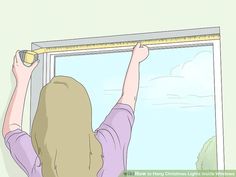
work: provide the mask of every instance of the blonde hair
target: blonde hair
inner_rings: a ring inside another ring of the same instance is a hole
[[[54,78],[45,86],[44,86],[41,92],[37,111],[33,123],[31,135],[33,146],[41,161],[42,173],[43,177],[73,177],[78,176],[91,177],[95,177],[102,166],[102,149],[101,145],[94,135],[92,128],[92,115],[90,99],[86,90],[83,85],[70,77],[59,76]]]

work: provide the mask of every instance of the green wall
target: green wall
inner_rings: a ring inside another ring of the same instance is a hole
[[[34,0],[14,1],[10,0],[6,1],[1,0],[0,9],[0,76],[0,122],[2,123],[9,100],[15,84],[14,78],[11,72],[12,62],[13,55],[17,49],[30,49],[31,42],[50,40],[112,35],[172,30],[204,27],[221,26],[222,44],[223,88],[224,104],[225,151],[227,169],[236,169],[236,143],[235,139],[236,131],[236,109],[234,109],[236,100],[236,86],[232,76],[236,74],[235,66],[236,66],[234,43],[235,39],[236,26],[233,18],[236,14],[235,8],[236,4],[233,0],[222,1],[204,0],[149,0],[145,1],[137,0],[76,0],[52,1],[44,0],[38,1]],[[2,177],[11,177],[16,176],[21,177],[25,176],[13,161],[6,149],[2,138],[0,138],[0,172]],[[26,108],[24,114],[24,126],[25,130],[29,131],[29,94],[26,101]]]

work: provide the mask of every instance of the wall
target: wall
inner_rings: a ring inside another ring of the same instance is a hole
[[[1,0],[0,9],[0,19],[1,23],[0,32],[0,110],[0,122],[2,123],[9,99],[14,88],[15,82],[11,72],[12,60],[14,54],[17,49],[30,49],[31,42],[49,40],[111,35],[170,30],[217,26],[221,26],[222,42],[223,87],[224,105],[225,147],[226,163],[227,169],[236,169],[236,144],[234,136],[236,135],[236,112],[234,108],[236,97],[235,91],[236,87],[231,77],[236,74],[234,67],[236,64],[234,48],[236,25],[231,22],[236,14],[234,7],[236,5],[233,0],[224,1],[202,0],[195,1],[185,0],[180,0],[176,1],[170,0],[150,0],[146,1],[130,0],[129,1],[123,0],[116,1],[112,0],[88,0],[84,1],[78,0],[57,1],[53,0],[49,1],[44,0],[38,1],[34,0],[16,1],[5,1]],[[11,177],[16,176],[21,177],[25,176],[13,161],[6,149],[2,138],[0,138],[0,168],[1,176],[6,177]],[[24,114],[24,129],[29,130],[29,94],[26,101],[26,108]]]

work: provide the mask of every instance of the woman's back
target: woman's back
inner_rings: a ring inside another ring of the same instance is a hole
[[[126,169],[127,165],[127,153],[134,117],[132,110],[128,105],[122,104],[117,104],[112,110],[105,120],[95,132],[95,136],[102,146],[102,165],[97,174],[98,177],[115,177],[119,175],[122,171]],[[17,163],[25,172],[29,177],[42,177],[42,164],[38,156],[35,151],[31,142],[31,136],[19,129],[9,132],[5,137],[5,142],[7,147],[10,151],[12,156]],[[80,176],[82,175],[80,170],[83,164],[78,157],[78,161],[74,164],[77,168],[71,176]],[[55,159],[51,158],[51,163],[56,160],[57,154],[55,154]],[[57,171],[57,165],[48,167],[55,168],[55,171]],[[88,173],[83,175],[88,177],[92,176]],[[85,168],[89,169],[89,165]],[[63,175],[57,174],[59,177]],[[73,141],[80,141],[77,139]]]

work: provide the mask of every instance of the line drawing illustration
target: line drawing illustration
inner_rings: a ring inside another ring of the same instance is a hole
[[[35,42],[31,46],[31,51],[23,50],[16,53],[13,65],[13,71],[17,82],[24,83],[21,89],[15,89],[5,117],[3,128],[6,146],[12,153],[12,157],[28,176],[58,176],[73,175],[71,168],[76,169],[76,163],[69,164],[70,159],[73,163],[81,155],[81,174],[89,176],[118,176],[125,170],[163,169],[168,170],[225,170],[222,86],[221,55],[220,45],[221,45],[220,27],[201,28],[108,36]],[[15,112],[22,113],[24,106],[24,97],[30,77],[30,120],[31,134],[29,135],[21,131],[21,126],[22,117],[12,118]],[[21,79],[20,73],[24,73],[27,79]],[[27,154],[27,148],[33,153],[23,156],[23,152]],[[75,149],[81,146],[82,150],[77,153]],[[76,135],[80,140],[76,144]],[[24,145],[16,144],[17,140]],[[32,161],[30,166],[26,161]],[[22,105],[17,108],[16,104]]]

